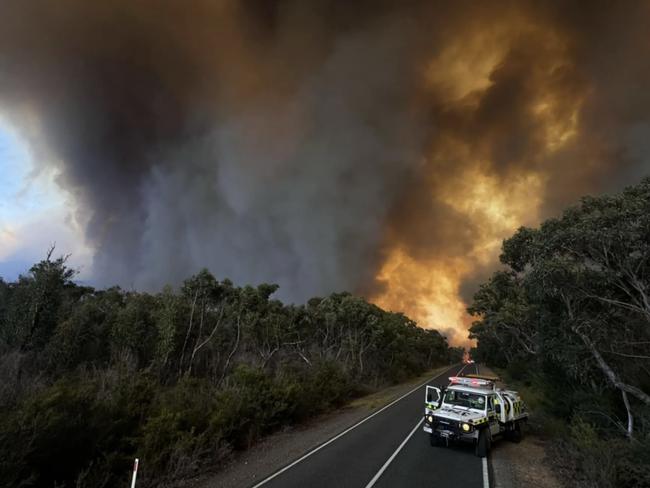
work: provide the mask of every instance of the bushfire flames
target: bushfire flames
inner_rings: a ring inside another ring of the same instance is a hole
[[[492,134],[493,126],[475,127],[473,131],[444,127],[432,145],[427,163],[433,174],[444,169],[450,172],[443,180],[432,178],[429,197],[437,203],[452,210],[457,217],[455,225],[471,228],[471,244],[464,243],[463,253],[451,250],[428,257],[410,255],[406,246],[392,234],[385,261],[377,274],[377,280],[385,287],[372,299],[386,309],[404,311],[421,325],[442,330],[455,345],[470,345],[465,332],[472,320],[466,313],[467,304],[461,293],[462,286],[474,276],[484,274],[495,267],[502,241],[522,225],[532,225],[539,221],[545,193],[545,162],[574,139],[578,132],[582,98],[579,93],[568,95],[559,88],[558,80],[569,68],[562,41],[553,33],[546,33],[529,26],[513,30],[501,25],[493,31],[468,34],[466,43],[450,45],[429,67],[424,78],[432,90],[438,90],[438,97],[445,100],[444,116],[449,113],[469,124],[480,117],[480,113],[493,94],[491,90],[505,71],[504,64],[521,36],[533,37],[545,46],[546,56],[540,59],[538,70],[527,89],[526,108],[527,120],[513,119],[515,123],[531,125],[537,144],[528,146],[534,150],[523,155],[524,163],[516,169],[509,169],[505,178],[497,169],[500,163],[490,152],[500,134]],[[511,131],[516,138],[518,127],[506,125],[503,131]],[[434,243],[437,235],[430,235]]]
[[[472,323],[465,311],[467,305],[461,296],[460,289],[464,281],[478,269],[494,265],[502,240],[512,233],[518,226],[536,219],[540,200],[541,177],[533,174],[525,175],[505,189],[497,187],[497,181],[475,170],[467,174],[466,185],[455,186],[455,192],[443,193],[437,196],[458,211],[463,218],[479,229],[478,239],[473,243],[468,254],[460,257],[419,260],[410,256],[400,247],[392,248],[376,279],[386,285],[385,292],[373,298],[377,304],[388,309],[403,311],[423,326],[442,330],[454,344],[468,344],[462,332]],[[457,225],[467,225],[462,220]]]

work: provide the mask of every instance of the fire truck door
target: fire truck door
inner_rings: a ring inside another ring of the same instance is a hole
[[[494,435],[498,434],[500,430],[499,420],[498,419],[498,415],[495,408],[495,395],[489,395],[488,397],[487,410],[489,426],[491,434]]]

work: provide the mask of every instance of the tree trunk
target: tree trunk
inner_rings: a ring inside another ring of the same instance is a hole
[[[627,436],[629,440],[633,439],[633,431],[634,421],[632,413],[630,404],[626,392],[622,390],[622,395],[623,399],[627,412],[628,419],[627,432]]]
[[[650,405],[650,396],[637,387],[624,383],[605,361],[604,359],[591,340],[588,336],[574,327],[573,330],[583,341],[590,351],[599,367],[612,384],[618,389],[625,393],[629,393],[646,404],[646,405]]]
[[[192,304],[189,322],[188,330],[187,330],[182,350],[181,355],[179,362],[179,372],[178,374],[179,378],[182,374],[182,371],[184,359],[185,352],[189,338],[193,325],[193,319],[197,298],[198,300],[198,289],[195,293]]]
[[[209,336],[202,342],[194,347],[190,360],[190,363],[187,372],[187,376],[189,376],[191,372],[192,366],[196,353],[207,344],[210,342],[220,325],[224,314],[225,304],[222,304],[220,310],[216,323]],[[201,319],[203,321],[203,314]]]
[[[225,378],[231,359],[237,351],[239,345],[240,337],[240,330],[241,310],[237,319],[237,332],[235,344],[233,348],[227,358],[219,383],[222,383]]]
[[[199,324],[199,329],[195,343],[192,352],[189,363],[188,368],[186,372],[186,376],[190,376],[193,364],[196,353],[199,348],[199,341],[201,340],[204,322],[205,310],[205,298],[203,298],[201,304],[201,310]],[[217,324],[218,327],[218,321]]]

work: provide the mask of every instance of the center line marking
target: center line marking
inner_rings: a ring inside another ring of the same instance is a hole
[[[378,480],[387,468],[395,458],[404,446],[424,421],[424,418],[421,418],[412,430],[381,468],[375,475],[365,488],[371,488]]]
[[[332,438],[313,449],[291,463],[262,480],[253,486],[252,488],[258,488],[285,472],[304,460],[338,439],[354,429],[382,412],[406,397],[412,394],[425,385],[442,376],[451,369],[454,369],[454,365],[434,377],[429,379],[398,398],[382,408],[378,410]],[[455,375],[459,375],[467,366],[466,363]],[[423,417],[420,423],[425,419]]]

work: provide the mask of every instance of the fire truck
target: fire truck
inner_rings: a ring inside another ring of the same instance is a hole
[[[522,439],[522,427],[529,417],[525,405],[516,391],[497,388],[496,383],[499,379],[495,377],[475,375],[449,377],[450,383],[446,388],[441,389],[431,386],[426,386],[424,431],[429,434],[431,446],[448,446],[450,442],[460,441],[473,443],[477,457],[486,457],[494,440],[502,437],[517,443]]]

